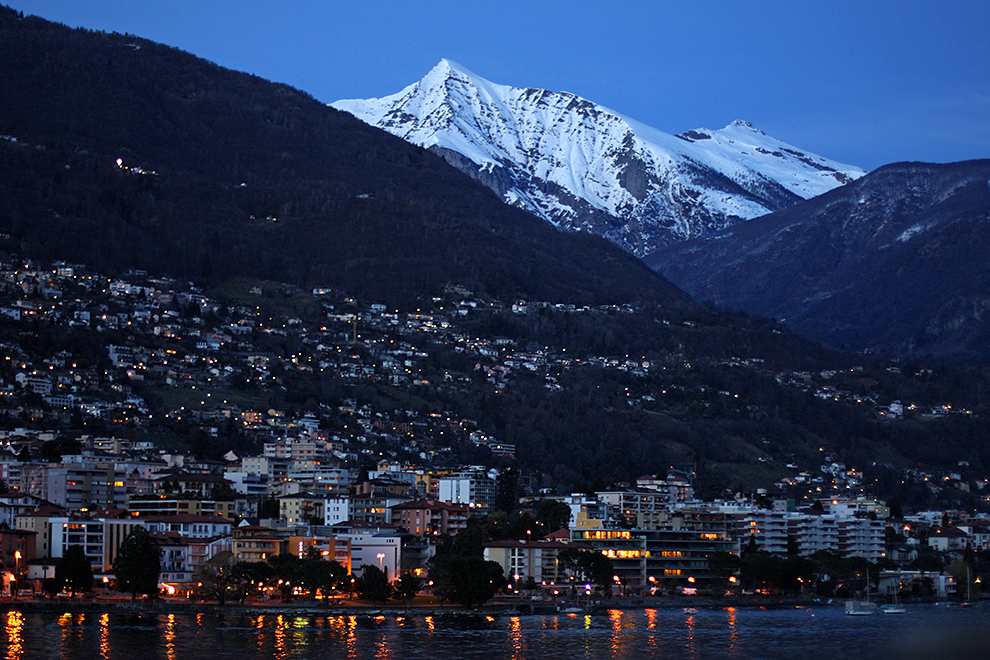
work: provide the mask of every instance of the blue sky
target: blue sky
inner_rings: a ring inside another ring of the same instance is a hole
[[[829,158],[868,169],[899,160],[946,162],[990,156],[990,1],[791,0],[786,2],[710,1],[528,1],[478,2],[468,0],[425,2],[267,0],[1,0],[16,9],[75,27],[130,33],[181,48],[219,64],[303,89],[322,101],[386,96],[418,80],[442,58],[449,58],[494,83],[572,92],[671,134],[698,127],[719,128],[743,118],[777,138]]]

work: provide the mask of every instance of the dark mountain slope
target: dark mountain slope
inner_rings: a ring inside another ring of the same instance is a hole
[[[941,359],[990,359],[990,197],[990,159],[942,165],[903,163],[886,166],[848,185],[776,213],[730,229],[712,241],[695,241],[669,247],[650,264],[697,298],[723,306],[784,320],[791,329],[827,344],[903,356],[929,355]]]
[[[880,360],[831,352],[756,318],[715,313],[698,305],[632,257],[594,236],[557,232],[541,220],[503,205],[494,194],[429,153],[322,105],[297,90],[226,70],[170,48],[135,38],[74,30],[0,9],[0,136],[0,250],[20,256],[78,261],[110,275],[133,267],[218,284],[236,275],[339,289],[361,302],[418,303],[452,282],[507,301],[514,297],[576,303],[643,301],[641,305],[576,312],[534,304],[527,315],[484,303],[458,321],[463,336],[512,339],[521,352],[541,351],[575,360],[550,374],[559,384],[527,371],[498,393],[477,366],[500,367],[498,359],[459,352],[459,342],[426,340],[431,384],[405,388],[383,381],[347,385],[334,371],[291,371],[278,395],[295,407],[312,400],[333,405],[347,396],[387,411],[404,402],[474,420],[501,440],[516,444],[521,465],[556,485],[599,477],[628,479],[673,464],[695,463],[742,485],[785,474],[782,462],[798,456],[817,466],[822,446],[860,466],[881,453],[908,461],[990,465],[986,450],[971,439],[986,437],[985,373],[953,372],[953,378],[893,374]],[[874,403],[854,400],[852,393],[931,404],[949,401],[976,411],[929,424],[879,422]],[[265,352],[286,359],[300,349],[300,337],[257,332]],[[17,341],[61,340],[41,323]],[[821,400],[814,393],[825,386],[849,393],[849,401]],[[309,296],[312,327],[327,323],[318,300]],[[269,304],[250,296],[225,305]],[[764,470],[767,454],[780,461],[773,473]],[[204,289],[219,300],[226,296],[220,286]],[[634,374],[645,361],[653,365],[647,375]],[[65,297],[86,295],[67,286]]]
[[[582,302],[622,301],[645,295],[667,303],[688,304],[685,296],[632,258],[601,240],[557,232],[525,213],[505,206],[490,192],[437,157],[322,104],[298,90],[225,69],[172,48],[129,36],[75,30],[0,8],[0,135],[13,137],[0,143],[0,230],[10,234],[13,247],[44,257],[83,261],[109,271],[134,267],[190,278],[216,280],[236,275],[250,275],[306,285],[338,286],[359,294],[402,302],[454,281],[492,294]]]

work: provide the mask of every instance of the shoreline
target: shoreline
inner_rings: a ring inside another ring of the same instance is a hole
[[[569,602],[553,603],[534,601],[509,602],[498,600],[473,609],[434,603],[419,603],[408,605],[393,603],[382,605],[353,601],[342,601],[325,604],[311,601],[293,602],[276,601],[247,603],[229,602],[223,605],[214,602],[165,599],[132,601],[128,599],[50,600],[17,600],[0,602],[0,612],[77,613],[114,612],[139,615],[176,614],[226,614],[244,616],[272,614],[302,616],[357,616],[366,617],[389,616],[501,616],[572,614],[597,615],[612,610],[688,609],[713,611],[731,608],[768,610],[843,607],[845,600],[818,601],[807,599],[721,599],[692,597],[688,598],[650,598],[616,599],[585,605]]]

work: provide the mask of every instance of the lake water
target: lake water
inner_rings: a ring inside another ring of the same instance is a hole
[[[3,612],[5,660],[67,659],[78,660],[180,660],[348,658],[363,659],[456,658],[493,660],[535,658],[551,660],[594,659],[684,658],[783,659],[845,660],[864,658],[943,658],[961,660],[990,658],[990,603],[967,608],[938,605],[910,606],[906,615],[845,616],[841,607],[764,610],[753,608],[700,609],[695,612],[679,609],[613,610],[589,616],[561,614],[546,616],[459,616],[418,613],[374,615],[198,614],[157,614],[91,613],[58,614]]]

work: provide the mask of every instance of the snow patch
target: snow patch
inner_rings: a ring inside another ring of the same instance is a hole
[[[915,235],[924,231],[926,227],[919,225],[914,225],[906,230],[895,239],[900,242],[905,242],[911,239]]]

